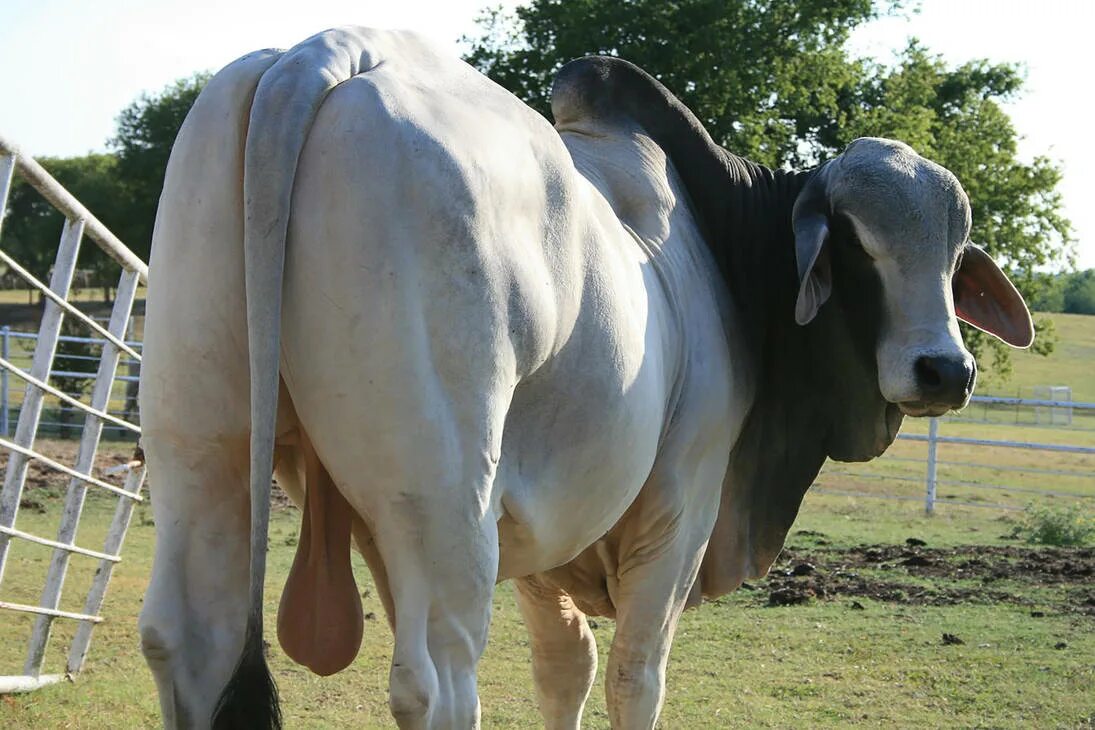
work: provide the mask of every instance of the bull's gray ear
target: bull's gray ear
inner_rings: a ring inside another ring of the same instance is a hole
[[[1021,295],[1003,272],[986,252],[970,243],[963,252],[961,263],[952,280],[952,288],[956,315],[961,320],[1000,339],[1011,346],[1025,348],[1033,343],[1034,331],[1030,313]]]
[[[831,295],[832,287],[832,277],[830,259],[827,243],[830,232],[828,212],[829,207],[826,187],[827,175],[824,167],[811,178],[797,198],[793,209],[792,222],[795,239],[795,251],[799,281],[799,289],[795,309],[795,320],[800,325],[808,324]]]

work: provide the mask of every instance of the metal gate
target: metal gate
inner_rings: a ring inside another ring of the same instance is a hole
[[[4,241],[0,234],[0,262],[44,296],[39,329],[28,369],[20,368],[5,356],[0,358],[0,368],[26,384],[13,438],[0,438],[0,450],[6,451],[7,465],[0,500],[0,618],[7,610],[35,616],[21,673],[0,677],[0,693],[32,690],[81,671],[95,625],[105,620],[99,614],[114,565],[121,559],[119,554],[135,503],[139,502],[146,472],[138,451],[127,466],[124,484],[114,485],[92,475],[104,425],[118,426],[139,436],[140,427],[107,411],[121,356],[139,363],[139,351],[125,339],[139,285],[147,283],[147,266],[34,160],[0,135],[0,214],[5,210],[16,172],[66,218],[48,285],[39,280],[4,251]],[[121,266],[115,299],[106,327],[70,302],[70,290],[83,237],[87,236]],[[50,380],[64,318],[78,321],[101,348],[90,394],[84,400],[67,393]],[[20,529],[18,518],[29,466],[32,461],[69,478],[56,535],[44,536]],[[4,575],[13,541],[26,541],[53,549],[38,605],[4,600]],[[43,407],[47,400],[84,412],[84,421],[74,464],[67,466],[35,449]],[[79,546],[75,543],[88,490],[102,490],[118,500],[102,549]],[[81,612],[61,610],[61,596],[71,557],[98,562]],[[43,663],[54,620],[78,622],[63,666],[43,674]],[[7,633],[11,622],[0,622],[0,636]],[[0,666],[0,676],[10,670]]]

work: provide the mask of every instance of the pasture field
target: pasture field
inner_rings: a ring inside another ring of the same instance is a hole
[[[1016,387],[1039,385],[1069,385],[1073,392],[1073,401],[1095,402],[1095,320],[1095,316],[1074,314],[1053,313],[1049,314],[1035,314],[1035,320],[1045,317],[1051,320],[1056,331],[1057,339],[1055,351],[1045,357],[1026,352],[1012,352],[1013,372],[1009,382],[992,381],[989,388],[996,392],[1014,391]],[[1027,391],[1023,397],[1031,397]]]
[[[1034,548],[1008,538],[1018,514],[941,505],[935,517],[924,518],[920,504],[811,493],[788,542],[788,549],[770,577],[684,614],[671,658],[668,695],[662,728],[817,726],[821,727],[1091,727],[1095,715],[1095,548]],[[121,564],[116,568],[104,611],[107,621],[97,629],[85,671],[74,680],[28,694],[0,697],[0,728],[104,728],[157,727],[156,690],[139,652],[136,622],[151,565],[154,531],[147,504],[136,509]],[[288,728],[392,727],[385,700],[392,639],[362,561],[354,559],[368,621],[358,661],[340,675],[322,679],[291,663],[275,645],[271,652]],[[490,641],[480,674],[484,727],[521,728],[538,726],[527,642],[510,586],[497,589]],[[278,599],[293,556],[299,515],[291,506],[275,508],[271,527],[266,619],[271,638]],[[3,587],[4,600],[36,603],[49,559],[49,549],[16,541]],[[64,483],[35,470],[25,495],[18,526],[47,535],[56,529]],[[0,673],[19,673],[32,619],[5,612],[1,616]],[[78,543],[96,548],[104,537],[114,501],[91,495]],[[78,611],[96,564],[74,555],[61,608]],[[58,620],[45,671],[57,671],[74,626]],[[600,679],[588,703],[585,727],[608,727]],[[613,622],[595,619],[602,680]],[[111,447],[102,464],[122,461],[128,452]],[[926,542],[924,546],[905,544],[908,537]],[[943,643],[947,633],[963,643]],[[72,442],[52,447],[71,451]]]
[[[1016,509],[976,509],[955,504],[1079,503],[1091,514],[1095,499],[1095,456],[1029,453],[949,444],[940,446],[940,479],[969,483],[941,485],[936,515],[924,516],[922,498],[924,444],[899,440],[886,458],[869,466],[828,464],[817,489],[808,495],[783,555],[769,577],[684,614],[670,660],[668,693],[661,728],[848,727],[1095,728],[1095,547],[1053,548],[1031,546],[1011,536],[1024,514]],[[159,726],[155,686],[139,652],[136,623],[151,565],[154,537],[150,508],[141,504],[136,512],[84,670],[75,680],[23,695],[0,696],[0,728],[122,728]],[[273,638],[277,604],[295,549],[300,513],[281,502],[271,523],[266,615],[272,668],[281,689],[287,728],[393,727],[386,705],[392,639],[363,561],[354,557],[367,623],[358,661],[339,675],[322,679],[288,661]],[[526,637],[509,584],[497,590],[490,641],[479,675],[484,728],[523,728],[539,726]],[[1095,401],[1095,317],[1051,315],[1061,338],[1050,359],[1018,353],[1011,383],[988,382],[987,391],[1006,394],[1037,384],[1070,384],[1076,401]],[[942,424],[942,434],[1095,446],[1093,422],[1083,419],[1064,431],[1029,423],[1007,409],[971,410]],[[17,527],[48,536],[56,531],[66,482],[33,464]],[[0,595],[5,601],[37,603],[50,555],[50,549],[15,540]],[[5,611],[0,614],[0,674],[20,673],[32,619]],[[600,675],[587,705],[584,727],[606,728],[603,675],[614,622],[594,619],[601,656]],[[102,543],[114,502],[92,492],[77,543],[95,549]],[[61,608],[79,612],[97,561],[74,555]],[[58,672],[74,626],[58,619],[44,672]],[[126,461],[131,446],[105,442],[98,466]],[[73,463],[76,441],[43,443],[43,448],[64,463]],[[1070,496],[1046,497],[1031,492],[997,491],[990,486],[1001,481],[1023,489],[1051,489]],[[906,433],[926,433],[926,422],[906,421]],[[1036,464],[1044,474],[1011,471],[1020,464]],[[864,496],[882,492],[902,499],[881,500]],[[1081,475],[1066,478],[1050,472],[1068,469]]]

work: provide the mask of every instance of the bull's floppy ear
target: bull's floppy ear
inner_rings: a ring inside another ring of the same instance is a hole
[[[832,278],[830,258],[827,244],[830,233],[825,169],[821,168],[806,185],[796,200],[792,215],[799,286],[795,309],[795,319],[800,326],[811,322],[832,293]]]
[[[1033,343],[1034,331],[1030,313],[1021,295],[1003,272],[984,250],[971,244],[964,249],[961,263],[952,280],[952,287],[956,314],[958,318],[979,329],[997,337],[1012,347],[1027,348]]]

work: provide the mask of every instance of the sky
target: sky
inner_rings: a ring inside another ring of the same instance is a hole
[[[475,18],[483,6],[516,4],[514,0],[316,0],[0,0],[0,133],[34,155],[68,156],[104,150],[118,113],[142,92],[156,92],[175,80],[201,70],[216,70],[252,49],[286,47],[324,28],[345,24],[414,29],[446,43],[458,54],[461,35],[475,35]],[[1095,3],[1079,0],[923,0],[920,12],[908,18],[884,18],[857,29],[850,44],[855,53],[890,61],[913,35],[952,65],[979,58],[1021,63],[1026,71],[1026,90],[1007,110],[1022,138],[1019,155],[1027,160],[1041,154],[1059,162],[1065,171],[1060,190],[1077,239],[1078,265],[1095,268],[1095,147],[1090,138],[1095,100],[1090,88],[1095,56],[1090,30],[1095,19]]]

